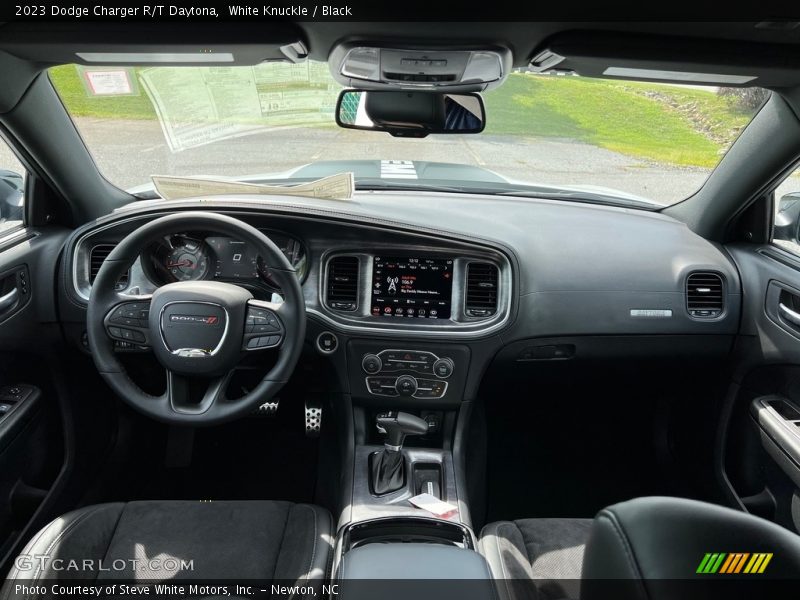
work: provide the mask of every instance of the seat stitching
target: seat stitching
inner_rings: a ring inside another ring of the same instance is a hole
[[[107,558],[113,542],[122,517],[128,505],[126,502],[122,507],[115,522],[110,539],[103,557],[103,563],[105,563],[105,559]],[[95,575],[95,582],[97,582],[99,575],[99,570]]]
[[[312,552],[311,559],[307,572],[306,577],[306,581],[311,579],[310,575],[313,567],[314,561],[316,555],[317,541],[317,514],[311,506],[305,504],[301,506],[303,506],[311,511],[312,515],[312,519],[314,526],[314,532]]]
[[[642,590],[644,598],[649,598],[646,587],[644,585],[642,575],[627,536],[617,518],[612,512],[604,512],[598,515],[597,520],[605,519],[612,525],[612,530],[619,539],[623,547],[628,562],[637,578],[638,587]]]
[[[281,537],[279,544],[279,548],[278,555],[276,558],[275,564],[273,565],[272,578],[274,580],[277,573],[277,568],[279,564],[284,542],[290,516],[293,506],[290,506],[286,512],[284,526],[282,530]]]

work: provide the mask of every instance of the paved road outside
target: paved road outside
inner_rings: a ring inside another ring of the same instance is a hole
[[[708,175],[704,169],[682,168],[655,164],[587,144],[561,140],[505,136],[477,135],[432,136],[422,140],[393,138],[387,134],[330,128],[285,128],[224,140],[176,153],[170,152],[158,121],[124,121],[77,117],[76,122],[102,172],[114,184],[126,188],[147,183],[151,174],[208,175],[236,176],[283,171],[317,160],[345,159],[380,159],[437,161],[470,164],[489,169],[510,178],[537,183],[561,185],[588,184],[614,188],[668,204],[688,196],[700,187]],[[0,152],[0,167],[9,164],[4,152]]]

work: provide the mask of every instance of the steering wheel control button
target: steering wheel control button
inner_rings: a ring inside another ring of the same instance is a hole
[[[443,379],[449,378],[452,374],[454,370],[454,364],[451,358],[439,358],[433,365],[433,371],[436,376]]]
[[[401,396],[412,397],[417,390],[417,380],[413,377],[408,375],[404,375],[397,378],[395,385],[396,390]]]
[[[362,367],[365,372],[369,374],[375,374],[381,371],[383,364],[379,356],[372,354],[368,354],[363,357],[362,362]]]
[[[323,332],[317,337],[316,341],[317,349],[323,354],[331,354],[335,352],[339,345],[337,336],[331,332]]]
[[[252,349],[272,347],[278,344],[281,338],[277,335],[272,336],[263,336],[251,338],[247,343],[247,348]]]

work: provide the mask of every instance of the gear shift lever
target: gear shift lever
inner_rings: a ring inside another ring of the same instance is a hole
[[[374,493],[380,495],[395,491],[403,487],[405,478],[402,451],[402,446],[406,435],[422,435],[428,432],[428,424],[425,420],[407,413],[394,411],[378,414],[376,421],[377,425],[385,430],[387,435],[383,451],[374,453],[370,457],[371,480]]]

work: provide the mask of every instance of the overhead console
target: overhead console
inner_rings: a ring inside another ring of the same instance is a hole
[[[363,252],[334,251],[323,257],[322,279],[320,296],[326,313],[340,325],[361,328],[403,331],[472,335],[483,334],[502,325],[509,316],[512,280],[510,263],[501,255],[478,252],[473,255],[464,255],[462,251],[431,251],[416,253],[390,248],[385,251]]]
[[[499,86],[512,69],[512,55],[509,49],[496,46],[476,47],[444,47],[432,44],[415,46],[389,47],[376,43],[361,42],[342,44],[333,49],[328,61],[334,78],[342,85],[367,89],[426,89],[444,91],[483,91]]]

